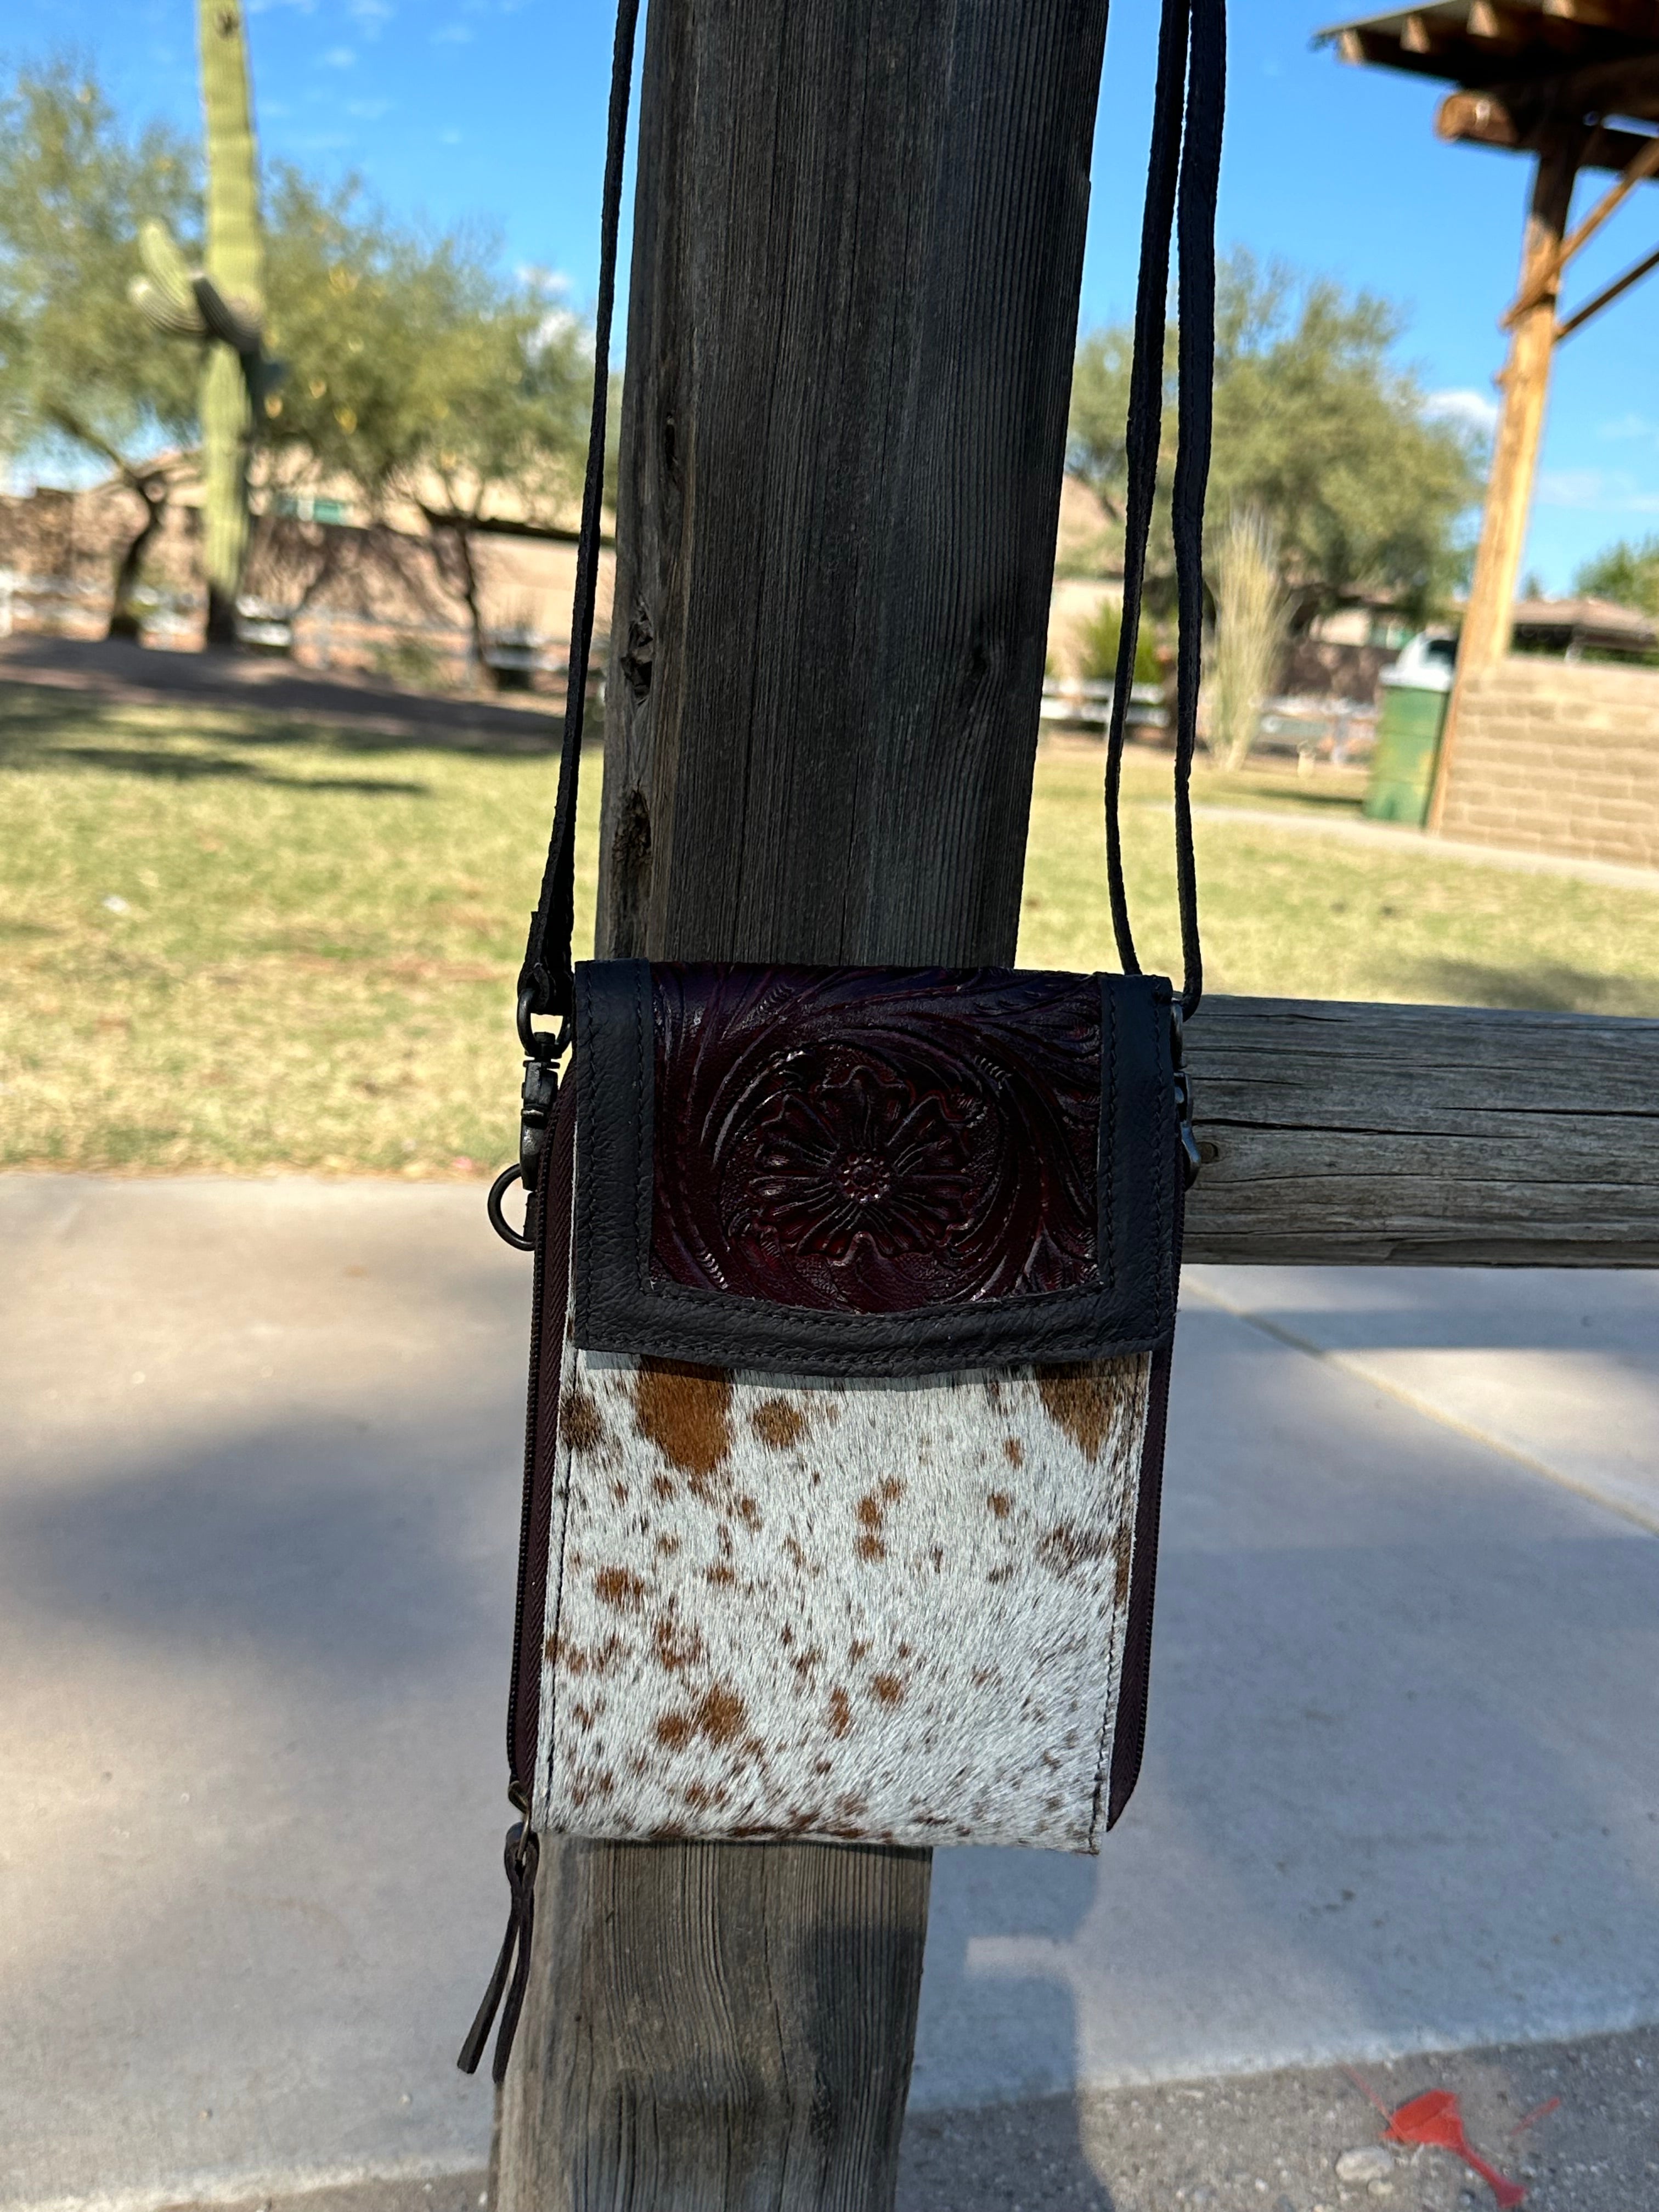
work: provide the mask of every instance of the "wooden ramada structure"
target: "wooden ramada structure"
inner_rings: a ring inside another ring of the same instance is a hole
[[[1603,699],[1604,672],[1588,666],[1546,675],[1510,660],[1514,604],[1555,348],[1659,265],[1658,245],[1590,298],[1563,312],[1562,280],[1574,256],[1643,182],[1659,178],[1659,0],[1443,0],[1341,23],[1317,34],[1346,61],[1417,74],[1449,84],[1434,125],[1442,139],[1531,155],[1534,167],[1517,294],[1502,321],[1510,337],[1501,413],[1458,665],[1428,826],[1503,842],[1553,842],[1659,866],[1659,682],[1621,675],[1617,703]],[[1585,793],[1565,834],[1524,805],[1525,786],[1562,776]],[[1611,181],[1575,226],[1569,228],[1575,182],[1584,171],[1611,173]],[[1635,745],[1636,783],[1628,761],[1598,776],[1607,736],[1622,734]],[[1581,724],[1594,742],[1575,749],[1570,733]]]

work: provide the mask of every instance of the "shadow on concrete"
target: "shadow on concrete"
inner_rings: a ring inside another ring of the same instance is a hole
[[[511,1590],[498,1571],[482,1589],[475,1566],[477,1486],[443,1480],[442,1468],[466,1459],[466,1439],[419,1420],[366,1423],[313,1416],[226,1437],[174,1459],[112,1468],[108,1478],[13,1494],[3,1512],[13,1620],[39,1608],[60,1632],[76,1621],[88,1637],[160,1648],[204,1669],[233,1656],[251,1661],[273,1686],[289,1670],[329,1701],[384,1696],[459,1664],[492,1638],[499,1645],[504,1709]],[[502,1503],[499,1475],[490,1481],[492,1518]]]
[[[1054,2099],[952,2112],[914,2112],[907,2118],[902,2142],[896,2212],[1115,2212],[1120,2200],[1091,2161],[1081,2140],[1082,2105],[1077,2098]]]
[[[1309,1345],[1339,1353],[1395,1351],[1538,1352],[1627,1364],[1648,1375],[1659,1395],[1659,1279],[1645,1273],[1558,1269],[1441,1270],[1405,1267],[1344,1269],[1340,1293],[1309,1303],[1307,1278],[1301,1270],[1217,1268],[1214,1285],[1228,1310],[1291,1334]],[[1194,1270],[1196,1294],[1202,1299],[1212,1270]]]
[[[0,2109],[60,2194],[118,2128],[127,2173],[248,2171],[248,2161],[468,2154],[488,2118],[452,2060],[501,1932],[499,1788],[516,1501],[522,1282],[431,1194],[344,1195],[338,1219],[307,1193],[252,1187],[234,1209],[206,1185],[149,1194],[88,1184],[84,1220],[46,1178],[17,1188],[11,1234],[19,1298],[18,1440],[57,1421],[51,1452],[20,1450],[0,1493],[0,1646],[8,1667],[0,1734],[18,1750],[7,1864],[20,1900],[7,1993],[30,2031]],[[1659,2016],[1658,1545],[1603,1512],[1228,1316],[1195,1307],[1183,1320],[1177,1364],[1146,1778],[1098,1862],[1003,1850],[939,1855],[911,2128],[939,2203],[1112,2206],[1111,2167],[1068,2102],[1045,2130],[1042,2192],[1018,2139],[962,2135],[951,2112],[1098,2083],[1603,2028]],[[26,1366],[76,1393],[75,1362],[125,1370],[158,1302],[198,1364],[281,1360],[292,1395],[251,1413],[231,1373],[220,1419],[195,1415],[188,1375],[168,1386],[192,1435],[136,1435],[107,1392],[96,1431],[46,1410]],[[995,2188],[949,2196],[951,2161],[972,2157]]]
[[[1659,1770],[1659,1720],[1646,1687],[1659,1651],[1659,1544],[1601,1510],[1317,1361],[1297,1361],[1231,1319],[1200,1309],[1183,1320],[1175,1396],[1146,1775],[1095,1866],[1038,1854],[942,1853],[939,1861],[916,2079],[919,2107],[1051,2094],[1073,2079],[1100,2085],[1535,2036],[1580,2034],[1659,2019],[1659,1844],[1650,1778]]]

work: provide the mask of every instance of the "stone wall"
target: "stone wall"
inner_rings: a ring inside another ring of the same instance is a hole
[[[1462,693],[1443,828],[1448,837],[1516,848],[1550,851],[1659,868],[1659,671],[1513,655],[1467,684]]]

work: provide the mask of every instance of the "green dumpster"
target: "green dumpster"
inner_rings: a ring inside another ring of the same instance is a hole
[[[1363,812],[1372,818],[1423,826],[1431,793],[1453,673],[1451,655],[1440,640],[1412,640],[1396,665],[1381,676],[1383,701]]]

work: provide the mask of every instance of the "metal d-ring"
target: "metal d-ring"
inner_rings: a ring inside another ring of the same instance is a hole
[[[519,1163],[514,1163],[501,1171],[491,1186],[487,1200],[487,1212],[490,1224],[502,1241],[518,1250],[533,1252],[536,1243],[532,1236],[514,1230],[505,1218],[502,1210],[502,1200],[506,1191],[516,1181],[523,1181],[523,1171]],[[529,1221],[529,1206],[526,1210],[526,1228]]]

